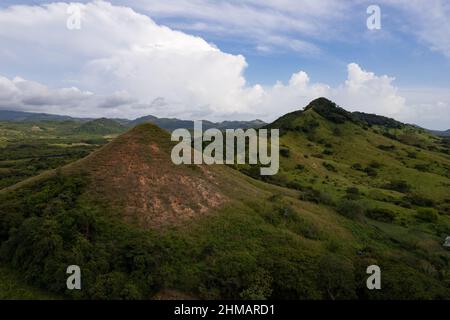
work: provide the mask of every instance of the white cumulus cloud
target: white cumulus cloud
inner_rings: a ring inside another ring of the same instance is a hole
[[[8,48],[8,53],[0,51],[0,68],[10,69],[14,64],[16,72],[31,74],[34,69],[33,77],[51,74],[53,79],[60,79],[61,85],[68,84],[94,92],[101,95],[107,95],[113,92],[125,92],[145,105],[150,105],[155,98],[163,96],[170,108],[164,111],[167,116],[188,116],[192,113],[207,109],[211,112],[232,112],[245,111],[258,88],[247,87],[243,73],[247,65],[244,56],[224,53],[201,38],[185,34],[156,24],[148,17],[125,7],[114,6],[101,0],[85,4],[80,4],[82,21],[80,30],[70,30],[66,29],[67,9],[69,4],[57,3],[40,6],[15,6],[0,10],[0,39],[3,48]],[[130,116],[135,116],[133,109],[128,109],[122,104],[122,112]]]

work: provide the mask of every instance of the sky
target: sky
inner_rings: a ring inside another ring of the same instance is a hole
[[[450,0],[325,0],[321,1],[309,0],[128,0],[61,2],[2,0],[0,4],[0,109],[52,113],[86,117],[110,117],[133,118],[150,114],[162,117],[174,117],[186,119],[233,120],[261,119],[269,122],[286,113],[303,108],[313,99],[323,95],[348,110],[379,114],[432,129],[443,130],[450,128]],[[380,11],[379,28],[368,28],[367,20],[373,23],[373,12],[367,9],[374,4]]]

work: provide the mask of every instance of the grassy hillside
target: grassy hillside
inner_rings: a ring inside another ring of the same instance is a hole
[[[270,126],[282,128],[281,147],[281,173],[273,178],[273,182],[299,189],[317,188],[328,192],[332,198],[345,195],[349,188],[357,188],[368,199],[396,206],[396,210],[403,211],[421,202],[435,208],[444,216],[449,214],[448,204],[450,180],[450,157],[449,150],[442,140],[428,134],[424,131],[407,125],[396,128],[377,126],[366,126],[352,119],[349,112],[345,120],[327,120],[314,106],[297,115],[289,115],[278,120]],[[329,105],[329,118],[337,117],[334,113],[338,110],[333,105]]]
[[[101,118],[99,119],[93,120],[86,122],[82,124],[73,131],[78,134],[82,133],[87,134],[104,135],[122,133],[126,131],[126,127],[117,122],[117,121],[105,118]]]
[[[174,166],[170,160],[171,139],[165,131],[149,124],[137,127],[82,159],[58,170],[50,171],[0,191],[0,260],[10,268],[14,268],[29,285],[69,298],[130,299],[158,298],[165,292],[176,292],[181,296],[216,299],[450,299],[450,252],[442,247],[444,237],[450,234],[450,222],[448,211],[449,162],[448,148],[438,139],[410,126],[393,127],[365,122],[326,100],[317,100],[304,111],[288,114],[269,126],[282,129],[281,172],[265,181],[256,180],[226,166]],[[83,276],[83,290],[71,293],[65,289],[66,267],[72,264],[80,265]],[[382,272],[382,291],[368,291],[365,285],[366,267],[373,264],[380,265]],[[257,167],[239,166],[239,170],[250,175],[259,171]]]

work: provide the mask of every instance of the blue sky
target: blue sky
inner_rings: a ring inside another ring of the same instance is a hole
[[[245,55],[249,66],[246,71],[247,79],[252,83],[270,84],[277,80],[288,80],[292,73],[300,66],[309,73],[314,74],[316,80],[336,84],[345,78],[345,67],[351,60],[376,73],[395,75],[397,84],[404,86],[436,86],[450,87],[450,49],[447,41],[447,52],[433,51],[431,46],[416,36],[414,32],[403,30],[406,29],[421,28],[420,22],[415,26],[416,17],[409,11],[401,9],[415,6],[414,1],[393,5],[396,1],[380,3],[382,28],[378,30],[368,31],[366,21],[369,16],[366,11],[369,4],[378,4],[374,1],[350,1],[336,1],[350,4],[346,7],[348,16],[331,23],[329,27],[343,30],[343,34],[338,34],[334,38],[320,33],[314,36],[297,34],[293,31],[279,32],[289,38],[305,40],[317,46],[319,51],[314,53],[297,51],[281,46],[274,46],[270,52],[261,52],[256,49],[258,43],[243,36],[239,37],[234,34],[228,36],[205,27],[205,30],[194,30],[192,25],[202,20],[214,26],[214,19],[201,19],[180,13],[175,13],[171,10],[155,10],[156,14],[152,14],[152,1],[141,1],[149,5],[139,5],[137,1],[111,1],[118,4],[129,4],[137,10],[148,14],[157,22],[201,37],[212,42],[225,52]],[[265,5],[263,0],[256,6],[251,0],[249,6],[256,9]],[[204,1],[208,3],[220,2],[239,3],[239,1]],[[274,8],[274,12],[283,8],[283,0],[280,5]],[[449,32],[448,25],[442,27],[442,32]],[[443,33],[442,37],[450,38],[450,34]],[[446,11],[446,17],[450,20],[450,12]],[[321,19],[319,15],[312,19]],[[329,10],[333,11],[331,5]]]
[[[81,30],[72,32],[53,28],[44,20],[53,15],[55,26],[66,10],[53,3],[36,13],[31,5],[41,5],[47,2],[5,0],[0,5],[0,38],[5,52],[0,51],[0,74],[25,96],[31,87],[36,95],[38,85],[45,92],[48,104],[43,97],[28,99],[34,103],[27,105],[22,97],[15,108],[23,110],[63,112],[75,115],[98,115],[131,117],[151,113],[162,116],[225,118],[262,118],[269,121],[286,112],[305,105],[309,99],[321,94],[328,95],[347,109],[384,114],[401,120],[439,129],[450,128],[450,3],[444,0],[380,1],[353,0],[349,1],[327,0],[322,1],[268,0],[264,1],[156,0],[152,1],[122,0],[103,2],[82,1],[85,25]],[[89,108],[80,108],[71,103],[65,108],[53,104],[62,100],[67,88],[79,89],[79,99],[88,101]],[[368,30],[366,8],[375,3],[381,10],[381,30]],[[85,49],[96,46],[95,32],[103,30],[99,23],[111,29],[112,22],[117,36],[99,34],[101,45],[112,51]],[[130,73],[133,62],[145,65],[148,76]],[[155,40],[176,49],[156,52],[153,46]],[[13,54],[27,60],[29,50],[35,53],[28,63],[10,58]],[[22,9],[15,10],[13,19],[9,5],[24,4]],[[101,75],[111,77],[112,72],[116,82],[106,83]],[[97,20],[100,11],[111,20]],[[77,49],[70,49],[72,34],[74,43],[79,41]],[[106,101],[115,101],[109,109],[95,104],[107,105]],[[12,40],[6,32],[15,30],[16,39]],[[91,24],[91,34],[80,37]],[[204,54],[205,50],[219,50],[212,55]],[[158,61],[170,61],[164,69]],[[168,75],[177,79],[172,87]],[[189,54],[180,54],[186,44]],[[34,37],[26,35],[32,26]],[[139,88],[146,81],[151,88]],[[128,59],[126,65],[121,62],[125,55]],[[171,67],[179,63],[178,72]],[[21,16],[31,23],[20,22]],[[153,84],[154,78],[165,79]],[[222,81],[216,74],[225,74]],[[14,82],[16,76],[24,81]]]
[[[450,86],[450,58],[441,52],[431,50],[427,44],[420,41],[414,34],[402,32],[398,22],[403,19],[409,23],[410,17],[387,6],[382,6],[382,30],[367,31],[366,20],[368,16],[365,11],[367,6],[359,6],[359,12],[353,18],[346,22],[351,30],[343,38],[333,39],[321,39],[320,35],[314,38],[305,37],[319,48],[320,52],[314,53],[293,51],[288,48],[275,48],[270,52],[261,52],[256,49],[257,43],[233,37],[226,37],[212,32],[191,30],[186,27],[187,32],[200,36],[214,43],[223,50],[235,54],[244,54],[247,59],[249,66],[246,72],[249,81],[253,83],[261,83],[270,84],[277,80],[288,80],[294,70],[301,66],[303,70],[315,75],[315,80],[337,85],[346,76],[345,67],[349,61],[356,61],[366,68],[377,73],[395,75],[397,84],[404,86]],[[157,22],[170,26],[179,27],[178,19],[168,18],[154,18]],[[397,15],[394,20],[393,15]]]

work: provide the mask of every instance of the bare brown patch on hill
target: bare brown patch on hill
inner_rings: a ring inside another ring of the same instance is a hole
[[[93,198],[103,201],[115,211],[120,213],[126,222],[135,223],[146,228],[158,227],[168,225],[175,225],[204,214],[228,201],[227,197],[223,194],[220,180],[218,174],[213,167],[192,165],[175,166],[172,162],[170,156],[171,148],[173,144],[168,133],[151,124],[145,124],[137,127],[85,158],[68,167],[67,170],[83,170],[88,172],[91,178],[89,193]]]

